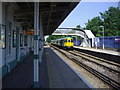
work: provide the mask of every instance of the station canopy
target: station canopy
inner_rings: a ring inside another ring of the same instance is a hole
[[[58,27],[63,21],[70,13],[76,6],[79,2],[39,2],[39,7],[40,11],[39,12],[42,16],[43,31],[44,35],[51,35]],[[18,7],[18,9],[16,9],[15,13],[15,17],[14,15],[16,22],[21,22],[24,28],[24,29],[29,31],[34,29],[34,2],[16,2],[16,3]]]

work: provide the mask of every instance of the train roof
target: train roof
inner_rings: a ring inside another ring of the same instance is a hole
[[[52,40],[51,41],[61,40],[69,38],[74,39],[71,37],[66,37],[64,38]]]
[[[71,38],[72,40],[72,37],[64,37],[66,38],[62,38],[60,39],[64,39]]]

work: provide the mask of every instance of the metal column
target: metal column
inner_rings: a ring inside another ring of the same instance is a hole
[[[39,88],[39,60],[38,62],[39,58],[39,54],[37,53],[39,53],[38,44],[39,41],[38,38],[39,31],[38,33],[39,29],[39,2],[35,2],[34,5],[34,88]]]
[[[43,40],[42,41],[43,33],[42,20],[42,14],[40,14],[40,30],[39,35],[40,33],[39,44],[39,61],[41,64],[42,60],[42,48],[43,48],[42,44]]]

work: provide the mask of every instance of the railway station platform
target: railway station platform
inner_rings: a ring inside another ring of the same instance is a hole
[[[14,69],[2,79],[2,86],[3,90],[5,88],[33,88],[33,84],[34,82],[33,83],[34,78],[33,80],[34,76],[34,70],[33,66],[34,68],[33,64],[34,62],[33,58],[33,54],[30,54],[25,60],[19,63],[15,69]],[[40,80],[39,84],[40,88],[48,88],[48,76],[47,72],[46,63],[44,59],[43,61],[40,65],[39,68],[39,77],[40,75],[39,82]],[[44,58],[44,56],[42,57]]]
[[[119,56],[120,56],[120,52],[109,50],[107,50],[103,49],[105,50],[101,49],[89,48],[86,47],[74,46],[74,48],[80,48],[78,49],[88,50],[92,51],[97,52],[108,54]]]
[[[48,47],[46,47],[45,50],[45,56],[47,61],[45,62],[47,62],[49,77],[49,82],[50,88],[90,88],[90,84],[89,86],[87,82],[86,84],[85,81],[81,80],[83,79],[79,77],[67,64],[66,65],[62,59],[61,61],[61,58],[55,54],[55,52]]]
[[[96,57],[101,57],[101,58],[115,62],[120,63],[120,60],[119,62],[120,58],[120,52],[109,50],[107,50],[103,49],[105,50],[101,49],[89,48],[86,47],[74,46],[75,49],[80,50],[83,52],[93,55],[98,56]]]
[[[66,64],[64,62],[54,51],[47,46],[46,47],[45,45],[44,50],[43,60],[39,67],[40,68],[39,75],[40,76],[39,81],[40,79],[39,85],[40,83],[40,88],[85,88],[92,89],[92,87],[81,78]],[[2,82],[3,88],[32,88],[33,86],[33,56],[32,54],[28,56],[25,61],[21,62],[13,71],[3,78],[3,84]]]

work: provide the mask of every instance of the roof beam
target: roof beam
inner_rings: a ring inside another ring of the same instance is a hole
[[[21,15],[29,14],[33,14],[34,12],[34,10],[32,9],[26,9],[22,10],[19,10],[15,11],[15,15],[20,15],[23,14]],[[64,6],[62,7],[56,7],[55,9],[53,8],[52,12],[57,12],[66,10],[66,7]],[[40,10],[42,13],[46,13],[49,12],[47,13],[51,12],[51,8],[44,8]]]

